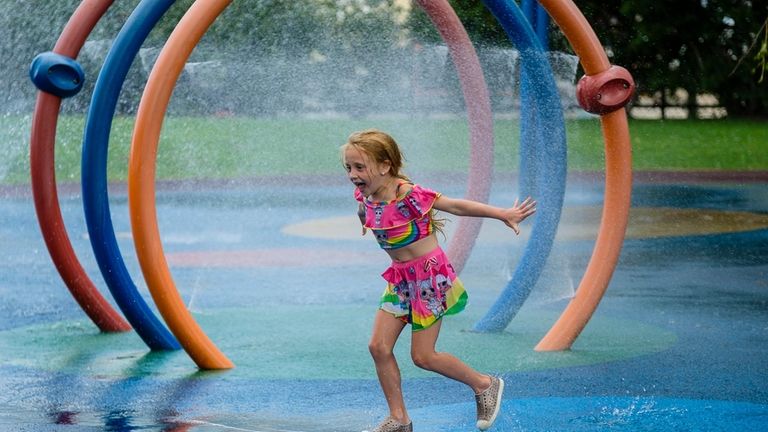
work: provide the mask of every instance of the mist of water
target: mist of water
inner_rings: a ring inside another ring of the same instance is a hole
[[[219,38],[205,36],[188,61],[175,87],[167,118],[180,120],[165,128],[172,134],[192,130],[200,119],[249,119],[327,122],[334,130],[317,139],[318,153],[291,152],[290,147],[273,149],[307,165],[314,159],[337,159],[337,149],[353,127],[373,126],[393,130],[406,151],[408,174],[418,181],[423,178],[434,179],[452,195],[464,195],[465,168],[445,165],[439,156],[447,151],[443,146],[446,134],[467,133],[463,97],[446,45],[420,45],[394,34],[371,34],[350,48],[348,42],[322,33],[312,47],[284,43],[277,49],[267,50],[222,43]],[[215,161],[228,157],[234,160],[231,174],[235,177],[261,177],[256,183],[283,182],[283,175],[261,176],[262,171],[275,164],[273,155],[252,155],[250,141],[273,142],[275,129],[262,130],[246,121],[243,127],[235,127],[218,135],[216,145],[201,145],[194,134],[184,137],[172,154],[158,161],[158,172],[170,163],[182,172],[200,173],[204,180]],[[514,175],[516,163],[511,156],[517,140],[519,109],[519,54],[513,47],[477,47],[495,116],[504,122],[496,133],[501,156],[496,169]],[[87,84],[81,94],[64,101],[56,152],[62,170],[58,181],[78,183],[82,118],[91,98],[92,84],[113,41],[100,32],[85,43],[78,59],[86,71]],[[25,76],[15,76],[17,85],[8,87],[0,99],[14,100],[6,105],[0,140],[5,156],[0,162],[0,184],[28,183],[29,125],[35,90]],[[135,59],[118,102],[118,115],[132,121],[144,85],[163,44],[149,41]],[[563,53],[551,53],[550,57],[564,109],[570,112],[575,106],[574,80],[577,58]],[[556,290],[535,296],[537,300],[555,299],[570,295],[574,275],[564,275],[560,261],[545,273],[568,279],[547,285]],[[113,128],[110,163],[124,168],[126,151],[131,139],[127,130]],[[215,283],[199,275],[190,276],[194,286],[189,302],[199,308],[198,293]],[[174,238],[197,236],[202,231],[188,232],[171,227],[161,231],[168,248],[175,248]],[[130,232],[123,206],[113,212],[116,231]],[[235,247],[230,240],[233,236],[244,243],[246,235],[221,230],[220,247]],[[22,44],[16,54],[31,57],[47,48],[36,44]],[[254,196],[242,193],[235,208],[248,207]],[[505,201],[514,183],[497,187]],[[126,260],[135,267],[129,241],[125,243]],[[275,31],[282,34],[290,31],[290,21]],[[90,256],[87,242],[83,242],[81,255]],[[70,225],[82,226],[82,217],[78,215]],[[56,27],[50,27],[48,41],[55,37]],[[33,229],[36,222],[30,216],[26,227]],[[268,209],[282,204],[265,203],[262,207]],[[77,188],[72,188],[71,197],[78,199]],[[226,24],[224,15],[214,26]],[[447,169],[457,175],[443,176]],[[501,260],[498,267],[510,266]]]

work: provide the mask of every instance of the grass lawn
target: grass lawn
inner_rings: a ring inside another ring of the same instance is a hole
[[[376,127],[392,133],[404,148],[412,167],[439,170],[465,170],[469,160],[468,128],[465,120],[424,118],[361,120],[258,119],[237,117],[221,118],[168,117],[165,122],[158,151],[157,179],[216,178],[233,178],[305,173],[343,175],[340,166],[338,148],[351,131],[369,127]],[[633,166],[636,171],[651,170],[768,170],[768,126],[758,121],[723,120],[703,121],[664,121],[638,120],[630,122],[633,150]],[[0,146],[3,156],[0,162],[0,183],[25,183],[29,181],[29,117],[0,116]],[[592,119],[567,121],[568,171],[600,171],[604,169],[603,142],[598,120]],[[56,150],[57,176],[58,181],[79,181],[81,148],[84,119],[80,116],[63,116],[59,122]],[[126,178],[133,118],[117,117],[114,122],[109,151],[108,172],[111,181],[122,181]],[[515,171],[518,164],[519,124],[516,120],[495,120],[495,164],[498,171]]]

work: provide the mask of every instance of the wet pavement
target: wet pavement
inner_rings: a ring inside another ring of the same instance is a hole
[[[100,334],[79,309],[60,280],[41,239],[29,194],[3,191],[0,214],[0,430],[357,431],[373,427],[387,412],[367,350],[367,341],[387,259],[370,238],[358,238],[350,189],[346,184],[256,183],[160,188],[157,208],[164,248],[181,295],[207,335],[237,364],[234,370],[201,372],[183,351],[150,353],[135,333]],[[485,313],[512,274],[527,238],[510,236],[494,221],[487,221],[461,276],[471,296],[466,312],[446,320],[438,347],[454,353],[478,369],[502,375],[507,383],[503,408],[494,431],[695,430],[763,431],[768,427],[768,214],[768,183],[762,181],[682,182],[661,180],[635,183],[631,222],[619,264],[600,307],[570,352],[538,353],[532,349],[567,305],[591,255],[602,201],[602,187],[597,181],[570,181],[560,230],[545,271],[525,306],[504,333],[480,334],[468,330]],[[410,365],[407,335],[396,348],[404,376],[404,390],[416,431],[474,431],[474,399],[466,387]],[[98,287],[108,295],[91,252],[77,188],[61,197],[63,217],[81,263]],[[145,298],[152,304],[133,251],[125,191],[118,186],[111,196],[113,221],[126,263]],[[496,204],[513,202],[514,196],[496,184],[490,201]],[[453,196],[462,196],[461,185],[437,184],[433,187]]]

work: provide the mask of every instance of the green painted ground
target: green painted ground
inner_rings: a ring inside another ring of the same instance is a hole
[[[373,310],[359,306],[271,306],[263,309],[223,309],[197,314],[196,319],[214,342],[235,362],[237,368],[226,372],[208,372],[229,379],[374,379],[375,373],[366,348]],[[446,319],[437,349],[453,353],[478,370],[493,372],[528,371],[602,363],[663,351],[675,343],[676,335],[660,328],[638,322],[595,316],[569,352],[534,352],[533,348],[557,317],[554,313],[523,310],[504,333],[483,334],[466,331],[479,317],[467,312]],[[70,321],[14,329],[0,332],[0,363],[101,378],[119,378],[137,376],[168,378],[198,374],[197,368],[184,352],[149,353],[135,333],[101,334],[85,321]],[[433,376],[413,366],[408,357],[410,334],[406,331],[395,349],[405,378]]]

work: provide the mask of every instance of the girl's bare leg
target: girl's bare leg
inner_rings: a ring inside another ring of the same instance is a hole
[[[435,324],[426,329],[412,333],[412,340],[411,355],[415,364],[422,369],[433,371],[447,377],[463,383],[469,386],[477,394],[490,387],[491,383],[490,376],[481,374],[470,367],[449,353],[435,352],[435,345],[438,338],[442,320],[438,320]]]
[[[409,424],[410,420],[404,403],[401,385],[401,375],[393,350],[398,338],[406,324],[401,320],[386,312],[378,310],[375,317],[372,335],[369,344],[369,349],[374,361],[379,381],[389,407],[390,414],[394,419],[403,424]]]

